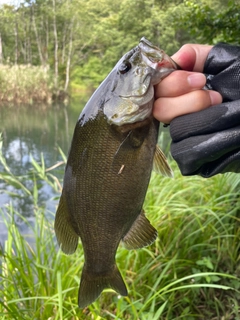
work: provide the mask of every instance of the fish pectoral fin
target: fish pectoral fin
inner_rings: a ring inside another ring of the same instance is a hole
[[[91,272],[89,272],[85,266],[83,268],[78,297],[78,304],[80,308],[85,308],[96,300],[103,290],[107,288],[111,288],[121,295],[126,297],[128,294],[126,286],[118,269],[116,265],[114,265],[113,269],[103,274],[101,273],[94,274]]]
[[[154,156],[153,169],[156,172],[161,174],[165,176],[171,177],[172,179],[173,175],[173,172],[168,163],[166,157],[158,145],[156,145],[156,148]]]
[[[151,225],[149,221],[145,216],[143,211],[142,211],[133,224],[131,228],[122,240],[124,244],[125,248],[130,249],[128,250],[141,248],[149,245],[154,242],[158,235],[157,230]]]
[[[69,214],[66,205],[63,194],[60,199],[59,205],[56,213],[54,227],[58,243],[60,246],[63,252],[67,254],[71,254],[74,253],[77,247],[79,238],[78,236],[70,224]]]

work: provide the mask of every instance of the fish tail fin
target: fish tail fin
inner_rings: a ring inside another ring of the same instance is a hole
[[[80,286],[79,291],[78,300],[78,304],[80,308],[85,308],[96,300],[103,290],[107,288],[111,288],[123,296],[127,296],[128,294],[127,289],[119,270],[115,264],[112,270],[104,274],[93,274],[88,272],[87,268],[83,268]]]

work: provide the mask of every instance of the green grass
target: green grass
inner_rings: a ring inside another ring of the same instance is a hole
[[[129,291],[129,297],[120,297],[111,290],[106,290],[95,303],[81,311],[77,305],[78,288],[84,259],[81,244],[74,255],[67,256],[60,252],[56,242],[53,227],[54,212],[50,213],[38,204],[38,182],[43,180],[51,185],[55,191],[60,191],[60,183],[51,170],[45,168],[44,159],[39,163],[32,161],[33,167],[25,177],[16,177],[12,175],[2,155],[0,159],[5,168],[0,174],[0,178],[17,188],[22,190],[25,195],[32,198],[34,205],[34,216],[36,220],[33,226],[24,217],[20,216],[17,209],[11,203],[0,210],[8,232],[8,238],[1,249],[0,262],[0,319],[57,319],[93,319],[97,320],[114,319],[156,320],[161,319],[240,319],[240,265],[239,261],[240,219],[238,188],[240,181],[238,175],[230,174],[220,175],[207,180],[197,177],[182,177],[172,161],[175,174],[174,179],[164,178],[153,173],[144,208],[149,218],[160,234],[157,241],[149,247],[138,250],[128,251],[120,246],[116,256],[117,263],[126,281]],[[30,226],[32,236],[20,234],[15,224],[17,218]],[[27,189],[24,183],[28,179],[33,179],[32,187]],[[45,218],[52,214],[52,219]]]

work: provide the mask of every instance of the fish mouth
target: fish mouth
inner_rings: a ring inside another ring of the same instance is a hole
[[[152,114],[152,110],[154,98],[154,86],[173,71],[177,69],[172,59],[166,55],[164,51],[153,45],[143,37],[137,46],[122,58],[117,66],[117,74],[120,75],[120,83],[119,88],[116,84],[114,88],[110,93],[114,93],[113,98],[105,102],[104,107],[104,113],[107,118],[109,124],[114,124],[118,127],[127,123],[133,123],[144,120]],[[129,81],[125,81],[126,78]]]
[[[112,117],[108,119],[109,123],[117,126],[121,126],[127,124],[132,124],[138,122],[140,122],[150,117],[152,112],[152,108],[150,106],[149,108],[148,102],[146,105],[142,105],[140,106],[136,105],[136,108],[130,112],[125,113],[127,112],[126,111],[117,113],[113,115],[112,116]]]
[[[175,62],[175,61],[170,58],[163,50],[153,45],[153,44],[143,37],[140,41],[138,46],[140,50],[142,57],[143,62],[156,72],[155,75],[152,80],[152,84],[155,85],[162,79],[168,75],[173,71],[180,68]]]
[[[141,84],[138,89],[134,90],[132,94],[126,95],[121,95],[120,93],[119,97],[125,99],[139,98],[143,98],[149,90],[151,86],[151,75],[149,72],[144,78]]]
[[[176,63],[162,50],[155,46],[145,38],[142,38],[138,45],[135,49],[131,54],[133,55],[137,53],[141,57],[140,59],[143,64],[140,68],[136,70],[136,74],[139,72],[142,77],[144,72],[145,74],[143,78],[137,89],[133,90],[132,94],[120,94],[119,97],[123,99],[129,99],[137,102],[136,98],[137,99],[144,99],[144,96],[148,95],[148,92],[151,86],[151,85],[155,85],[168,75],[173,71],[177,69]],[[142,66],[145,65],[145,67]]]

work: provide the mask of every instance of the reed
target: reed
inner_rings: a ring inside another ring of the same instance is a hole
[[[15,104],[19,104],[23,103],[28,104],[44,102],[47,103],[51,103],[53,94],[53,83],[49,68],[47,67],[28,65],[4,65],[0,64],[0,103],[5,103],[14,102]]]
[[[238,175],[230,174],[220,175],[210,179],[203,179],[199,177],[182,177],[172,161],[175,174],[174,179],[164,178],[153,173],[145,203],[145,210],[152,223],[158,230],[159,236],[156,242],[149,247],[138,250],[128,251],[121,246],[118,250],[116,260],[129,289],[129,297],[120,297],[111,290],[106,290],[95,303],[81,311],[77,305],[78,288],[84,260],[81,243],[73,255],[67,256],[62,253],[57,246],[53,229],[54,212],[50,213],[38,204],[38,182],[43,180],[58,192],[60,191],[60,183],[54,175],[54,167],[49,169],[45,168],[43,156],[40,164],[32,160],[32,168],[27,177],[33,181],[31,189],[24,186],[25,178],[12,176],[2,154],[0,158],[4,169],[0,174],[0,178],[18,188],[22,188],[27,195],[32,198],[34,205],[33,215],[35,219],[33,224],[21,216],[11,203],[0,210],[8,235],[7,241],[2,245],[0,260],[0,319],[65,319],[92,319],[96,320],[125,319],[143,320],[174,319],[239,319],[240,289],[239,246],[240,233],[239,202],[238,190],[239,180]],[[31,231],[30,235],[20,233],[16,225],[15,220],[25,222]]]

